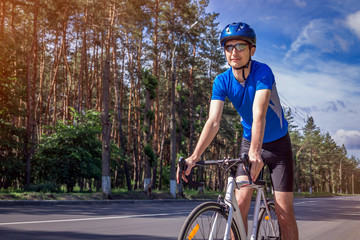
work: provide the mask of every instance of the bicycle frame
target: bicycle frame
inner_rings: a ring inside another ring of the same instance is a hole
[[[253,240],[255,239],[256,233],[258,226],[258,222],[255,218],[259,215],[261,204],[261,199],[266,203],[267,202],[264,191],[264,186],[259,185],[251,184],[247,181],[241,181],[237,182],[233,176],[228,177],[228,182],[226,190],[224,202],[229,208],[228,220],[224,236],[224,240],[228,240],[229,239],[232,220],[234,219],[238,228],[240,233],[241,239],[247,239],[247,235],[244,224],[242,219],[241,212],[238,205],[236,197],[234,193],[235,188],[239,189],[244,187],[257,189],[256,201],[255,204],[253,224],[251,238],[249,239]],[[273,233],[275,234],[274,222],[270,218]],[[264,204],[267,212],[270,217],[268,205]],[[212,228],[214,230],[216,223],[216,219],[213,225]],[[212,237],[209,238],[212,239]]]
[[[262,179],[262,171],[260,175],[260,180],[252,181],[249,172],[249,160],[247,155],[245,154],[242,158],[238,159],[210,160],[196,163],[198,166],[213,165],[225,165],[229,166],[227,170],[230,170],[230,176],[228,179],[224,201],[219,198],[218,203],[221,205],[226,205],[228,217],[227,222],[225,227],[224,240],[229,240],[232,223],[233,219],[234,221],[241,239],[246,240],[248,235],[245,228],[241,213],[235,194],[235,189],[248,188],[258,189],[257,190],[253,221],[253,226],[251,231],[250,240],[255,240],[255,238],[258,233],[258,227],[260,211],[264,206],[267,214],[266,220],[270,220],[270,227],[273,235],[276,236],[276,230],[275,225],[270,213],[267,199],[264,192],[265,183]],[[248,181],[241,181],[236,180],[236,170],[235,166],[240,162],[244,164],[244,167],[248,174]],[[214,233],[217,233],[217,224],[219,217],[219,212],[212,217],[213,223],[210,227],[209,240],[214,240]],[[185,159],[180,157],[178,165],[179,176],[181,176],[186,166]],[[188,181],[189,185],[197,182]],[[263,201],[263,206],[261,205],[261,201]],[[192,234],[189,236],[193,237]]]

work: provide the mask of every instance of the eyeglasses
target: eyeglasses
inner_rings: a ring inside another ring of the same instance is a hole
[[[233,45],[231,44],[225,45],[224,47],[226,51],[231,52],[233,51],[234,48],[234,46],[237,51],[241,51],[245,49],[248,45],[247,43],[238,43]]]

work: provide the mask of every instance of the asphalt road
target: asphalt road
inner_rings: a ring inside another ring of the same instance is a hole
[[[45,240],[100,239],[104,240],[113,239],[140,240],[166,240],[175,239],[187,215],[200,202],[186,201],[142,201],[134,203],[99,204],[73,205],[46,205],[0,206],[0,240],[28,239],[33,240]],[[325,198],[295,199],[294,205],[301,239],[305,240],[319,240],[360,239],[360,195],[353,196]]]

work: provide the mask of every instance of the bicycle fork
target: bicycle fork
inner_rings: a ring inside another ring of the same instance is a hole
[[[261,202],[261,198],[263,194],[263,190],[262,188],[258,188],[257,191],[255,206],[254,211],[253,223],[252,234],[250,239],[253,240],[255,240],[256,232],[258,228],[258,221],[257,216],[259,216]]]
[[[228,185],[227,185],[225,197],[224,202],[228,207],[229,210],[227,223],[224,238],[224,240],[226,240],[230,239],[230,233],[232,222],[233,218],[234,219],[236,223],[240,233],[241,239],[246,239],[247,234],[246,233],[238,204],[236,198],[234,194],[235,185],[235,181],[234,177],[230,176],[228,179]],[[238,214],[233,214],[235,210]]]
[[[233,217],[234,210],[240,212],[236,199],[233,193],[234,193],[235,184],[234,177],[229,176],[231,177],[228,178],[228,182],[225,195],[224,203],[227,205],[228,209],[228,217],[226,226],[223,240],[227,240],[230,239],[230,233]],[[217,224],[219,212],[213,217],[215,218],[211,227],[211,231],[210,233],[209,240],[213,240],[214,238],[213,233],[217,232]],[[240,223],[241,220],[240,229],[241,238],[246,239],[245,229],[244,228],[242,222],[242,218],[238,219],[237,214],[234,215],[235,222]],[[231,203],[236,203],[235,205]],[[242,237],[245,236],[245,238]]]

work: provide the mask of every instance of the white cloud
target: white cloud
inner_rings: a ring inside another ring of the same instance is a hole
[[[304,26],[302,30],[298,35],[296,39],[292,43],[289,50],[285,56],[285,60],[289,59],[295,55],[298,56],[301,49],[301,54],[309,52],[313,55],[314,53],[314,49],[306,50],[301,48],[308,46],[313,47],[321,53],[335,53],[348,50],[348,42],[342,36],[339,26],[341,23],[341,21],[337,21],[335,20],[331,21],[323,19],[312,19],[308,24]]]
[[[280,3],[284,0],[268,0],[268,2],[272,4],[273,3]]]
[[[260,19],[266,21],[267,22],[276,20],[278,17],[276,16],[261,16]]]
[[[334,135],[333,137],[336,142],[340,145],[344,144],[348,150],[360,150],[360,131],[352,130],[348,131],[341,129],[339,129]]]
[[[336,133],[339,129],[354,130],[360,131],[360,105],[355,103],[360,102],[360,91],[357,83],[355,79],[351,79],[350,76],[360,76],[360,70],[358,67],[334,62],[318,62],[314,65],[315,71],[307,71],[291,67],[291,63],[286,64],[270,65],[273,69],[281,99],[288,102],[293,111],[297,110],[298,115],[297,119],[299,127],[305,126],[304,119],[306,120],[307,116],[312,116],[316,124],[323,133],[328,132],[332,135]],[[287,104],[283,102],[285,108]]]
[[[295,4],[300,7],[306,7],[307,5],[306,1],[304,0],[294,0]]]
[[[346,20],[346,24],[360,39],[360,11],[356,11],[358,12],[351,14],[347,16]]]
[[[360,149],[354,149],[350,150],[352,149],[347,149],[348,155],[349,157],[353,156],[357,158],[358,159],[360,159]],[[359,165],[358,167],[360,167]]]
[[[353,105],[350,103],[358,102],[359,100],[360,91],[356,80],[359,79],[360,74],[360,70],[357,66],[353,66],[348,64],[342,64],[338,62],[323,62],[319,60],[307,62],[308,66],[304,65],[302,69],[295,68],[292,61],[275,65],[275,62],[270,65],[275,73],[276,79],[281,85],[278,87],[284,87],[283,91],[290,95],[298,101],[299,106],[309,106],[316,105],[320,108],[324,108],[332,102],[342,102],[346,105]],[[320,103],[324,105],[323,107],[318,106]],[[311,67],[311,70],[306,70]]]
[[[296,5],[299,7],[305,7],[307,6],[307,2],[304,0],[293,0],[293,1],[295,4]],[[272,4],[273,3],[280,3],[284,1],[282,0],[268,0],[268,2]]]
[[[271,46],[277,49],[286,50],[287,48],[287,46],[285,44],[279,45],[274,44]]]

